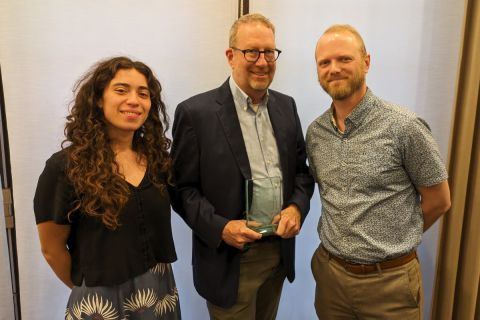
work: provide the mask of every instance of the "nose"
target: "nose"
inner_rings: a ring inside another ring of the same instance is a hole
[[[260,53],[259,57],[256,62],[255,64],[261,66],[268,65],[268,62],[266,61],[264,53]]]
[[[340,64],[338,62],[334,61],[332,61],[330,65],[330,73],[334,73],[333,74],[339,73],[341,68],[340,69]]]
[[[127,99],[127,104],[134,106],[140,105],[139,104],[139,98],[137,93],[133,91],[129,93]]]

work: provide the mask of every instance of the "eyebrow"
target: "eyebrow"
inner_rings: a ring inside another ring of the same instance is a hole
[[[111,85],[114,86],[121,86],[130,87],[132,86],[127,83],[123,83],[119,82],[120,83],[115,83]],[[149,88],[144,86],[140,86],[139,89],[142,90],[148,90],[149,92]]]
[[[354,55],[344,54],[337,56],[333,58],[324,58],[317,60],[319,63],[321,62],[333,60],[340,59],[349,58],[353,59],[354,57]]]

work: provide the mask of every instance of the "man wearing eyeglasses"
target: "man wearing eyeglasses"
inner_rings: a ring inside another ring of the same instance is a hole
[[[193,270],[195,287],[201,296],[205,298],[211,319],[275,319],[285,276],[292,282],[294,278],[294,255],[295,239],[309,210],[309,202],[315,185],[307,167],[304,139],[294,100],[290,97],[269,89],[275,73],[277,59],[280,53],[275,44],[274,27],[268,19],[258,13],[241,17],[232,25],[226,57],[232,69],[231,77],[219,88],[197,95],[179,104],[176,110],[173,128],[172,158],[174,162],[176,194],[173,200],[174,208],[193,230]],[[279,179],[283,188],[283,203],[281,211],[272,221],[277,227],[274,235],[266,236],[247,227],[245,218],[246,204],[246,180],[267,179]]]

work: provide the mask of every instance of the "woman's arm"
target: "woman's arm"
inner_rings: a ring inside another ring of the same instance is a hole
[[[61,225],[51,221],[43,222],[37,225],[41,246],[42,253],[48,263],[59,279],[70,288],[74,287],[71,278],[71,257],[66,246],[67,240],[70,233],[70,225]]]

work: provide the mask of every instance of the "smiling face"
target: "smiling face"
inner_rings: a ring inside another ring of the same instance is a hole
[[[146,78],[143,74],[132,68],[133,69],[120,69],[105,88],[100,103],[107,125],[110,138],[122,135],[131,135],[133,138],[133,133],[143,125],[147,118],[151,107],[150,93]]]
[[[241,51],[230,48],[226,52],[227,58],[232,70],[232,76],[238,86],[252,99],[254,103],[258,103],[262,99],[273,79],[276,67],[276,62],[267,62],[262,53],[256,62],[248,62]],[[263,24],[256,22],[251,23],[246,23],[239,26],[236,36],[235,47],[242,50],[249,49],[265,50],[268,49],[272,50],[275,49],[275,38],[272,30]]]
[[[345,100],[357,94],[363,94],[366,90],[365,77],[368,71],[370,63],[370,55],[362,53],[361,46],[358,40],[347,30],[342,32],[332,32],[324,34],[318,41],[315,54],[317,67],[318,79],[323,89],[335,100]]]

